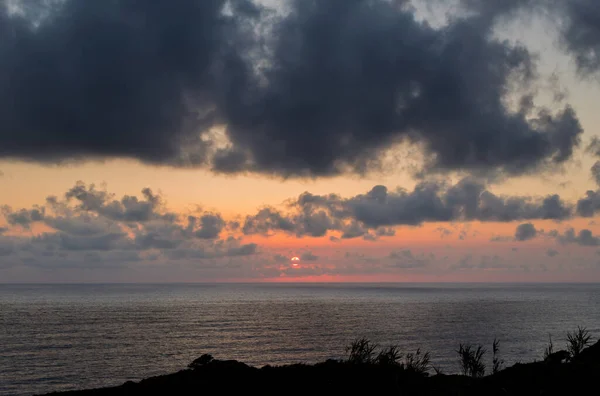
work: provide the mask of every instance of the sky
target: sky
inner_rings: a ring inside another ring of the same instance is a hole
[[[600,282],[600,30],[600,11],[593,0],[240,0],[166,1],[0,0],[0,282]]]

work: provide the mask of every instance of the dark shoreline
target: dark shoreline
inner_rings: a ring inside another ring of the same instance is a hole
[[[192,368],[166,375],[148,378],[138,382],[128,382],[120,386],[78,391],[54,392],[46,395],[79,396],[183,395],[226,394],[271,395],[294,394],[312,395],[316,394],[339,395],[345,394],[448,395],[592,395],[600,394],[600,341],[581,352],[578,356],[566,362],[548,360],[514,365],[491,375],[477,378],[463,375],[425,374],[408,369],[401,365],[390,364],[358,363],[330,360],[312,365],[303,364],[256,368],[234,360],[222,361],[218,360],[196,361]]]

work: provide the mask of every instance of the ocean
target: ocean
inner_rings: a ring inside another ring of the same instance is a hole
[[[459,372],[456,351],[460,343],[483,344],[488,350],[486,357],[490,368],[492,343],[495,337],[500,341],[500,355],[508,365],[541,359],[550,334],[556,349],[564,346],[567,332],[580,326],[588,328],[596,340],[600,335],[600,284],[148,284],[98,284],[92,285],[0,285],[0,395],[28,395],[56,391],[118,385],[124,382],[177,371],[206,352],[218,359],[236,359],[255,366],[295,363],[312,363],[345,356],[345,347],[358,337],[364,336],[381,345],[397,344],[403,352],[430,351],[433,365],[447,374]]]

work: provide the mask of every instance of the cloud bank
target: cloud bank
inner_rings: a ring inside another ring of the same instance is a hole
[[[579,143],[582,130],[575,111],[566,103],[555,110],[534,104],[531,94],[538,82],[535,56],[525,47],[496,39],[493,34],[492,5],[487,12],[451,19],[448,25],[437,29],[417,19],[406,1],[364,0],[288,1],[288,12],[281,14],[248,0],[102,1],[67,0],[58,2],[27,1],[10,8],[4,2],[0,10],[0,158],[52,163],[89,159],[132,158],[149,164],[204,168],[226,173],[254,172],[285,177],[326,176],[347,172],[362,173],[385,166],[380,160],[392,146],[405,141],[420,146],[425,156],[424,172],[464,171],[521,174],[568,162]],[[591,1],[571,0],[552,8],[568,12],[568,25],[563,33],[565,50],[574,56],[582,73],[590,74],[598,70],[598,12]],[[513,1],[495,11],[500,13],[526,1]],[[468,8],[476,10],[478,1],[469,1]]]
[[[229,221],[218,212],[198,209],[187,214],[170,211],[161,195],[146,187],[139,195],[117,196],[92,184],[79,182],[60,196],[49,196],[44,203],[30,208],[0,207],[0,270],[44,271],[51,268],[58,274],[73,270],[119,271],[135,269],[145,272],[161,268],[163,276],[188,270],[211,275],[202,279],[276,278],[282,276],[345,276],[408,273],[425,274],[432,271],[500,271],[527,270],[500,254],[448,256],[451,251],[442,246],[433,246],[428,253],[404,245],[398,239],[391,253],[382,252],[370,257],[362,254],[340,257],[341,244],[333,244],[328,251],[306,239],[306,245],[298,251],[269,247],[264,239],[254,239],[254,235],[271,235],[282,233],[298,237],[327,238],[335,242],[358,238],[374,241],[393,236],[399,226],[415,227],[428,223],[458,223],[464,226],[455,232],[460,240],[469,232],[470,222],[525,222],[518,225],[513,236],[497,237],[496,242],[524,242],[543,238],[560,246],[572,245],[586,249],[600,246],[600,238],[590,230],[567,228],[562,231],[537,229],[531,220],[552,220],[558,223],[578,217],[577,204],[566,202],[556,195],[541,197],[494,195],[482,182],[468,178],[452,184],[435,179],[419,184],[411,191],[376,186],[366,193],[346,198],[334,194],[316,195],[307,192],[285,202],[285,208],[264,207],[241,221]],[[446,237],[454,231],[439,226],[434,232]],[[543,256],[556,257],[559,251],[546,249]],[[291,256],[301,257],[300,264],[292,267]]]
[[[1,207],[1,212],[8,227],[4,227],[0,233],[0,253],[5,263],[26,263],[31,266],[95,266],[100,265],[112,266],[141,261],[169,260],[174,261],[185,259],[202,261],[222,258],[250,256],[258,253],[258,246],[253,243],[245,243],[239,238],[232,235],[231,225],[225,222],[219,213],[204,211],[187,215],[173,213],[167,210],[161,196],[147,188],[142,190],[141,197],[125,195],[119,199],[104,189],[79,182],[61,197],[49,196],[44,204],[30,209],[13,209],[7,206]]]
[[[391,191],[385,186],[376,186],[366,193],[347,198],[335,194],[323,195],[315,195],[308,192],[301,194],[298,198],[291,200],[286,211],[270,207],[263,208],[254,215],[247,216],[242,229],[246,235],[284,232],[298,236],[309,236],[318,237],[326,235],[328,231],[340,231],[342,240],[360,237],[371,239],[394,235],[393,226],[418,226],[425,223],[440,222],[510,222],[524,220],[551,220],[560,221],[572,218],[575,214],[574,204],[565,201],[557,194],[544,197],[497,195],[487,189],[485,183],[468,177],[455,184],[434,180],[418,183],[411,192],[400,188]]]

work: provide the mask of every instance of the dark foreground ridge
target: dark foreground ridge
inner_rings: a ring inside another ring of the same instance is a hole
[[[330,360],[312,365],[299,364],[274,367],[270,366],[256,368],[234,360],[221,361],[205,355],[190,364],[190,368],[173,374],[149,378],[136,383],[129,382],[117,387],[57,393],[51,395],[78,396],[184,395],[210,395],[221,394],[260,395],[303,394],[307,395],[324,394],[330,395],[357,394],[365,395],[378,394],[417,395],[591,395],[600,393],[600,341],[583,350],[574,357],[568,357],[568,352],[562,351],[553,353],[543,361],[524,364],[517,364],[488,376],[449,375],[439,374],[431,375],[413,369],[408,365],[394,361],[388,364],[374,361],[364,362]]]

